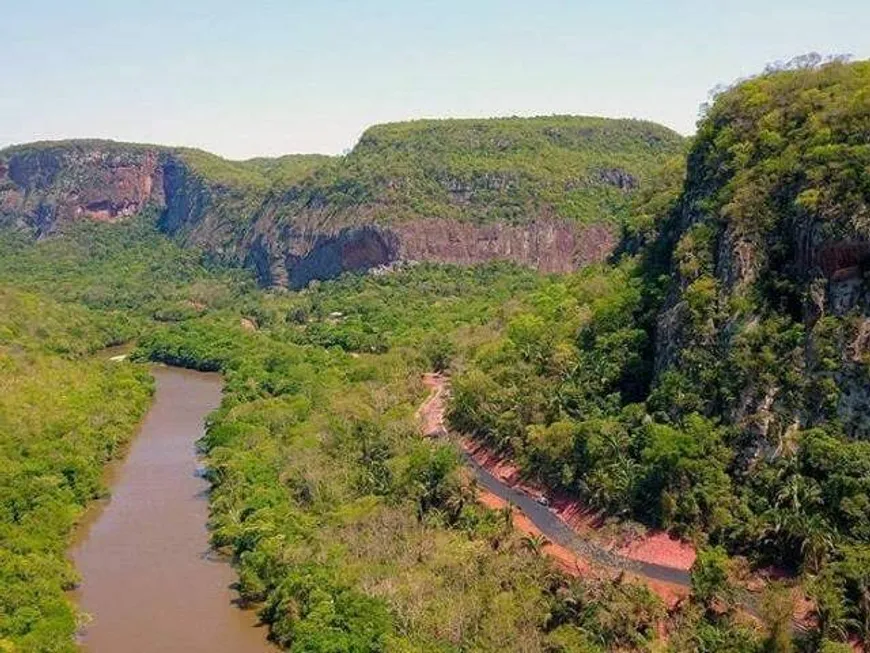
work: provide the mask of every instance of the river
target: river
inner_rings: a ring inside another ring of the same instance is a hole
[[[92,653],[146,653],[165,652],[256,653],[274,651],[266,642],[267,628],[258,626],[255,613],[237,608],[233,602],[237,595],[231,586],[237,578],[234,569],[211,551],[206,523],[208,515],[208,483],[200,476],[195,442],[204,432],[204,417],[218,406],[221,396],[221,376],[158,366],[153,371],[156,381],[155,400],[125,458],[109,470],[111,498],[92,508],[77,531],[70,554],[83,580],[74,593],[74,601],[92,618],[79,635],[83,649]]]

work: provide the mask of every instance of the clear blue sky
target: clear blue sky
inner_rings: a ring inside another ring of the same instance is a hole
[[[0,21],[0,67],[3,77],[0,99],[0,145],[49,138],[91,137],[198,146],[233,158],[306,151],[337,153],[352,145],[367,124],[419,117],[452,117],[565,113],[648,118],[690,134],[699,108],[711,87],[760,71],[766,63],[812,51],[870,57],[870,1],[866,0],[466,0],[275,0],[33,0],[3,3]]]

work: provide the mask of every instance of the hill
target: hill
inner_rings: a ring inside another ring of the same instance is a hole
[[[64,225],[83,219],[115,221],[151,208],[158,210],[161,229],[188,244],[205,248],[221,259],[254,267],[263,284],[301,286],[313,278],[329,278],[347,270],[366,269],[404,259],[462,263],[507,259],[549,271],[566,271],[608,255],[614,243],[617,225],[625,219],[630,199],[666,158],[681,151],[683,138],[659,125],[639,121],[573,117],[421,121],[374,126],[365,132],[356,147],[345,157],[302,155],[234,162],[198,150],[98,141],[48,142],[17,146],[0,151],[0,222],[31,230],[39,237],[63,231]]]
[[[709,546],[722,546],[760,566],[773,563],[803,579],[824,620],[837,610],[839,636],[850,627],[865,643],[870,637],[870,575],[870,421],[870,280],[870,62],[801,63],[742,82],[719,95],[699,125],[684,171],[674,169],[640,196],[628,230],[622,262],[603,279],[592,276],[568,281],[560,299],[542,297],[539,309],[516,318],[500,341],[480,351],[472,365],[455,380],[452,425],[517,460],[525,472],[552,487],[579,495],[594,507],[684,533]]]

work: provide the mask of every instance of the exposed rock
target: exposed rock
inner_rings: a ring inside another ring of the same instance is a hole
[[[287,283],[291,288],[300,288],[306,286],[312,280],[334,278],[347,271],[363,271],[387,264],[397,258],[399,243],[391,232],[372,226],[344,230],[336,236],[316,236],[310,244],[307,252],[301,255],[295,254],[288,254],[285,259],[285,264]]]
[[[542,220],[521,228],[500,224],[478,226],[456,221],[431,219],[405,222],[387,227],[368,225],[343,229],[335,234],[287,230],[278,238],[269,240],[259,235],[253,241],[247,258],[266,285],[287,285],[293,288],[305,287],[311,280],[332,278],[345,272],[379,269],[397,262],[426,261],[467,265],[497,260],[513,261],[549,273],[564,273],[583,265],[603,261],[614,248],[616,236],[609,227],[601,225],[582,227],[565,221]]]
[[[449,220],[420,220],[399,224],[392,228],[400,244],[399,252],[402,259],[432,261],[461,264],[471,264],[494,260],[508,260],[533,267],[548,273],[567,272],[585,264],[603,261],[615,247],[616,237],[609,227],[602,225],[583,227],[561,220],[542,219],[522,228],[500,223],[481,226]]]
[[[639,186],[637,179],[630,173],[620,168],[604,168],[596,170],[593,174],[593,179],[597,182],[613,186],[621,190],[626,191],[633,190]]]
[[[867,67],[832,67],[804,71],[801,85],[786,73],[741,83],[721,96],[703,122],[690,151],[685,182],[661,227],[656,253],[670,269],[671,284],[655,323],[655,372],[674,371],[688,387],[698,387],[697,406],[739,428],[749,457],[786,451],[795,430],[826,425],[849,436],[870,438],[870,275],[870,167],[853,162],[868,136],[865,102],[843,100],[847,92],[860,99],[866,86]],[[784,106],[800,107],[806,120],[787,120],[780,112]],[[811,105],[805,96],[816,81],[825,100]],[[835,94],[824,80],[827,75],[839,75]],[[827,156],[815,158],[818,139],[823,137]],[[778,133],[777,145],[771,145],[770,133]],[[733,385],[721,380],[737,376]]]
[[[208,180],[177,150],[152,146],[134,146],[109,142],[91,141],[17,147],[0,152],[0,222],[16,224],[42,238],[77,220],[117,221],[149,209],[156,211],[159,229],[189,245],[202,247],[222,259],[251,266],[263,285],[301,287],[315,279],[329,279],[344,272],[378,269],[405,261],[432,261],[465,265],[497,260],[511,261],[547,272],[566,272],[606,258],[617,242],[613,228],[603,224],[582,225],[545,214],[532,214],[520,224],[493,221],[482,224],[450,218],[384,218],[390,208],[376,203],[349,203],[341,208],[331,205],[321,189],[295,186],[277,192],[265,187],[245,187]],[[478,192],[507,198],[518,181],[515,172],[476,172],[465,178],[445,176],[440,182],[456,204],[479,203]],[[631,174],[616,168],[597,171],[601,181],[627,189],[636,183]],[[389,188],[402,188],[402,179],[390,179]]]
[[[62,225],[83,217],[103,221],[113,221],[138,213],[150,204],[162,208],[164,201],[163,179],[159,153],[155,150],[137,149],[120,153],[109,148],[95,147],[64,148],[60,147],[35,150],[12,151],[5,166],[6,179],[0,181],[0,210],[8,216],[15,216],[17,222],[33,229],[38,236],[46,235]]]
[[[827,244],[823,245],[813,252],[815,262],[826,277],[834,281],[841,281],[860,276],[862,270],[870,258],[870,242],[847,241]]]

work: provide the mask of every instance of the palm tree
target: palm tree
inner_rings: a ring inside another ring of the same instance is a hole
[[[847,637],[849,625],[851,621],[848,617],[843,595],[843,588],[837,585],[828,573],[812,579],[810,586],[811,592],[814,599],[818,633],[820,640],[829,639],[841,641]]]
[[[476,499],[476,485],[472,483],[468,483],[460,481],[453,486],[445,502],[445,507],[448,511],[448,515],[450,523],[455,523],[459,518],[465,505],[472,504]]]
[[[870,583],[866,577],[860,582],[859,595],[857,608],[858,618],[857,620],[861,639],[863,643],[863,647],[864,653],[870,653]]]
[[[823,502],[820,488],[816,482],[797,473],[791,473],[785,480],[776,497],[771,512],[772,530],[770,534],[776,543],[791,550],[798,549],[808,570],[814,572],[819,571],[835,547],[837,536],[836,532],[824,517],[815,511]],[[784,474],[788,474],[790,470],[784,470]]]
[[[800,535],[802,539],[801,548],[804,566],[812,573],[818,573],[836,547],[836,532],[822,516],[816,514],[807,516],[802,521]]]
[[[524,546],[530,551],[537,556],[542,556],[544,546],[550,542],[543,534],[531,534],[525,536],[522,541]]]

